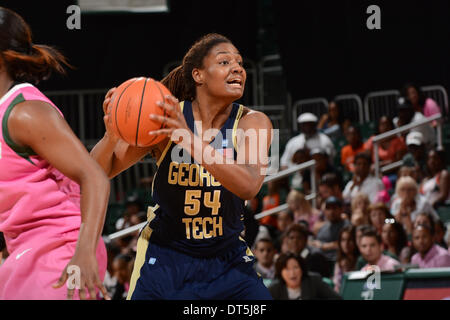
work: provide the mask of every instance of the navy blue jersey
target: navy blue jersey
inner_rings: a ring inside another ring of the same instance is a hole
[[[149,241],[187,254],[196,257],[211,257],[221,255],[239,242],[239,236],[243,229],[244,201],[225,188],[208,172],[192,158],[190,154],[173,142],[169,142],[158,162],[158,168],[153,181],[152,196],[157,205],[149,212]],[[243,105],[233,104],[229,117],[218,134],[214,136],[210,144],[226,156],[235,160],[237,156],[235,134],[238,122],[243,112]],[[191,101],[180,102],[186,122],[192,131],[196,134]]]

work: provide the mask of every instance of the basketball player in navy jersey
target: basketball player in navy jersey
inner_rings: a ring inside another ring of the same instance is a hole
[[[162,142],[152,147],[142,148],[131,146],[114,135],[110,129],[108,109],[114,89],[109,90],[104,103],[106,132],[91,153],[111,178],[130,167],[150,152],[157,160],[158,169],[154,179],[152,196],[157,206],[148,209],[148,223],[142,231],[138,243],[137,254],[127,299],[271,299],[270,294],[253,268],[254,256],[240,235],[243,229],[244,200],[253,198],[259,191],[264,179],[263,169],[267,167],[268,152],[271,144],[271,123],[267,116],[235,103],[243,95],[246,77],[241,55],[228,38],[217,34],[209,34],[197,41],[184,57],[182,65],[175,69],[162,81],[174,96],[168,96],[160,106],[166,110],[167,117],[152,115],[151,120],[164,123],[166,127],[148,134],[168,136]],[[254,143],[236,132],[250,129],[263,132],[259,137],[265,144]],[[217,135],[207,138],[203,134],[209,129],[217,129]],[[250,157],[256,154],[261,156],[251,165]]]

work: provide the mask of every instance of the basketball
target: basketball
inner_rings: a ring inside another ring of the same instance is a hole
[[[165,115],[166,111],[155,103],[159,101],[165,102],[165,96],[171,94],[169,90],[161,83],[151,78],[141,77],[136,77],[128,80],[122,83],[117,89],[112,97],[110,113],[112,126],[113,129],[118,136],[130,145],[141,147],[146,147],[154,145],[162,141],[166,137],[162,135],[155,136],[147,134],[151,131],[162,129],[165,125],[150,119],[150,114]]]

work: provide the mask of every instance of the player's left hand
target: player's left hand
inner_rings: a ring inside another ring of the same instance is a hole
[[[53,288],[57,289],[63,286],[69,278],[67,294],[67,299],[72,301],[75,290],[78,290],[79,296],[81,300],[85,300],[89,299],[94,300],[96,299],[96,288],[98,288],[106,300],[110,300],[110,298],[105,287],[100,279],[98,271],[98,265],[96,255],[88,252],[80,252],[77,249],[74,255],[63,271],[57,283],[53,284]],[[74,276],[75,283],[71,282]],[[89,294],[89,298],[86,292],[87,290]]]
[[[191,136],[192,132],[188,126],[185,119],[180,107],[178,99],[171,95],[165,95],[165,102],[159,101],[158,100],[157,105],[166,111],[166,116],[164,116],[153,114],[150,115],[150,119],[164,124],[164,128],[162,129],[151,131],[148,133],[151,135],[164,135],[168,136],[171,140],[177,143],[181,142],[184,139],[180,139],[180,137]],[[175,132],[176,130],[176,134],[172,134]]]

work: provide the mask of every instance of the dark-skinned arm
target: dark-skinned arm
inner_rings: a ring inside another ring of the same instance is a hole
[[[68,277],[66,270],[69,265],[75,265],[79,267],[81,272],[81,283],[80,298],[86,298],[86,288],[89,292],[91,299],[95,299],[95,287],[99,288],[107,299],[107,293],[98,274],[98,266],[96,256],[97,245],[103,229],[110,188],[109,182],[101,167],[91,158],[83,145],[72,131],[66,121],[53,106],[41,101],[25,101],[15,106],[10,115],[8,122],[8,127],[12,139],[17,145],[30,147],[41,157],[46,160],[54,167],[67,177],[80,185],[81,189],[81,223],[78,241],[74,255],[64,270],[60,279],[54,287],[60,287],[64,284]],[[73,290],[68,290],[68,299],[72,298]]]

